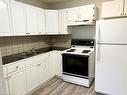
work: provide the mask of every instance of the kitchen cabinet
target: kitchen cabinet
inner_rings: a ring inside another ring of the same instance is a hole
[[[9,93],[13,95],[25,95],[26,93],[26,81],[25,66],[24,61],[16,61],[18,62],[13,62],[9,64],[7,64],[7,76],[6,81],[9,83],[5,83],[9,85],[7,86],[9,90]]]
[[[26,16],[26,5],[22,3],[15,1],[12,0],[11,4],[12,16],[13,27],[13,31],[14,35],[26,35],[27,31],[28,33],[27,28],[27,23],[26,19],[27,21]]]
[[[38,33],[38,21],[37,8],[29,5],[28,4],[26,8],[27,18],[27,23],[28,33],[26,34],[31,35],[37,35]]]
[[[58,10],[45,10],[45,14],[46,26],[46,30],[47,34],[59,34],[58,23]]]
[[[62,57],[61,55],[62,51],[61,51],[53,50],[55,51],[48,52],[44,54],[42,54],[28,58],[19,61],[13,62],[8,64],[3,67],[4,73],[6,84],[7,89],[9,94],[18,95],[25,95],[34,89],[38,86],[42,84],[46,81],[50,79],[51,78],[56,75],[61,77],[62,75]]]
[[[56,58],[55,69],[56,67],[55,71],[56,69],[56,75],[60,76],[61,78],[62,76],[62,54],[61,56],[62,52],[63,51],[55,51]]]
[[[79,7],[74,7],[76,8],[69,8],[68,11],[68,24],[71,23],[75,23],[75,21],[78,21],[79,17]]]
[[[11,21],[10,10],[10,5],[9,0],[0,0],[0,23],[1,21],[0,26],[0,36],[8,36],[12,35]]]
[[[45,20],[44,9],[39,8],[37,9],[38,21],[38,33],[41,34],[46,34],[45,25]]]
[[[60,10],[59,11],[59,30],[60,34],[69,34],[67,28],[68,14],[68,10],[66,9],[62,9]]]
[[[45,81],[48,80],[48,60],[49,62],[48,57],[49,57],[48,54],[41,54],[43,55],[38,55],[27,59],[25,62],[26,66],[27,80],[27,87],[28,91],[31,91],[32,90],[41,84]]]
[[[95,4],[91,4],[89,5],[81,6],[79,9],[79,19],[82,20],[95,20],[96,18],[96,9]]]
[[[84,23],[88,21],[96,20],[96,9],[95,4],[89,4],[91,5],[87,5],[73,8],[69,8],[68,11],[68,23],[69,27],[71,25],[79,25]]]
[[[41,84],[47,80],[48,80],[48,61],[49,63],[48,57],[47,59],[41,62],[40,63],[40,69],[39,67],[40,71],[39,69],[40,73],[39,72],[40,75],[40,82]]]
[[[22,70],[21,71],[11,74],[8,75],[8,81],[10,94],[15,95],[25,95],[26,93],[26,87],[25,76],[25,72],[26,71]]]
[[[27,71],[27,87],[28,91],[30,91],[39,85],[39,66],[41,66],[37,64],[37,65],[27,68],[26,73]],[[27,64],[29,64],[28,62]]]
[[[54,51],[52,51],[50,52],[49,61],[48,67],[49,69],[49,73],[48,71],[49,75],[48,73],[50,79],[52,77],[56,74],[56,67],[55,69],[56,64],[55,66],[56,62],[56,59],[57,61],[56,56],[56,55]]]
[[[60,76],[62,76],[62,55],[61,57],[62,52],[61,51],[57,51],[55,50],[50,52],[50,56],[49,69],[49,71],[50,69],[49,74],[51,77],[55,75]]]
[[[127,5],[125,4],[124,6],[124,0],[107,0],[109,1],[102,2],[102,17],[104,18],[117,17],[125,16],[124,11],[127,9],[123,7]]]

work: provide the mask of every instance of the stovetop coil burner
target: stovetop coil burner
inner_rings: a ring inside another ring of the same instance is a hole
[[[66,52],[73,52],[77,49],[71,49]]]
[[[83,50],[82,54],[83,53],[88,53],[92,51],[88,50]]]

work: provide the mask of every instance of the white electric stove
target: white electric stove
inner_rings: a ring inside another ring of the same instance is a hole
[[[69,82],[80,85],[88,87],[90,86],[94,78],[95,74],[95,64],[94,55],[95,57],[94,48],[94,40],[78,39],[73,39],[71,43],[71,48],[64,51],[63,50],[62,58],[63,64],[62,62],[63,72],[63,80]]]

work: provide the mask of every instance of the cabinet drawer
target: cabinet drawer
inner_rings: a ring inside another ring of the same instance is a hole
[[[45,54],[43,54],[29,58],[27,59],[25,63],[26,63],[26,67],[33,65],[35,65],[40,62],[48,58],[49,54],[47,53]]]
[[[23,61],[19,62],[15,62],[11,63],[8,65],[7,66],[7,73],[10,74],[8,73],[13,73],[14,72],[25,68],[25,62]]]

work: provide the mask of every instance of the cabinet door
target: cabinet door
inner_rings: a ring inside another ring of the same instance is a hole
[[[115,17],[122,16],[124,11],[123,4],[124,6],[124,0],[108,0],[102,3],[102,17],[104,18],[111,17]]]
[[[125,0],[124,10],[125,14],[126,17],[127,15],[127,0]]]
[[[68,34],[67,27],[68,14],[68,10],[66,9],[61,9],[63,10],[59,10],[59,28],[60,34]]]
[[[28,30],[28,34],[34,35],[38,34],[38,21],[37,8],[32,6],[27,5],[27,24]]]
[[[48,67],[50,68],[48,68],[49,70],[48,74],[49,72],[48,76],[49,74],[49,78],[54,77],[52,76],[56,75],[56,64],[55,66],[56,62],[56,59],[57,61],[56,56],[56,55],[54,51],[51,51],[50,54]]]
[[[46,32],[49,34],[59,34],[58,27],[58,11],[56,10],[45,10],[46,26]]]
[[[9,79],[5,78],[5,82],[6,86],[7,95],[9,95],[9,89],[8,80]]]
[[[10,15],[10,11],[9,0],[0,0],[0,36],[8,36],[12,35],[11,28],[10,24],[11,26],[11,24],[10,20],[11,21]]]
[[[46,34],[45,26],[45,22],[44,9],[42,9],[38,8],[37,12],[38,10],[38,30],[39,34]]]
[[[79,12],[79,7],[74,7],[76,8],[69,8],[68,11],[68,25],[73,25],[77,22],[74,22],[79,20],[79,15],[80,17]]]
[[[95,5],[93,4],[89,5],[83,6],[80,7],[80,14],[79,12],[80,16],[80,18],[79,16],[80,20],[90,20],[95,19]]]
[[[56,74],[56,75],[61,76],[62,76],[62,54],[61,56],[62,52],[60,51],[55,51],[56,57],[56,63],[55,64],[56,68],[55,66]]]
[[[79,17],[79,9],[81,8],[77,7],[74,7],[76,8],[69,8],[68,11],[68,21],[77,21],[79,19],[78,15]]]
[[[13,25],[14,36],[15,35],[25,35],[27,32],[27,27],[26,14],[26,9],[25,4],[14,1],[12,1],[12,17],[13,21],[12,19]]]
[[[47,80],[48,80],[48,61],[49,63],[48,59],[46,60],[45,60],[40,63],[41,64],[40,67],[40,71],[39,69],[40,73],[39,72],[40,75],[40,82],[41,84]]]
[[[26,84],[25,80],[26,82],[25,76],[25,72],[23,71],[19,72],[18,72],[13,75],[10,75],[8,79],[9,85],[10,95],[25,95],[26,93]]]
[[[26,73],[27,71],[27,87],[28,91],[30,91],[39,85],[39,66],[34,66],[32,67],[28,69],[27,69]]]

